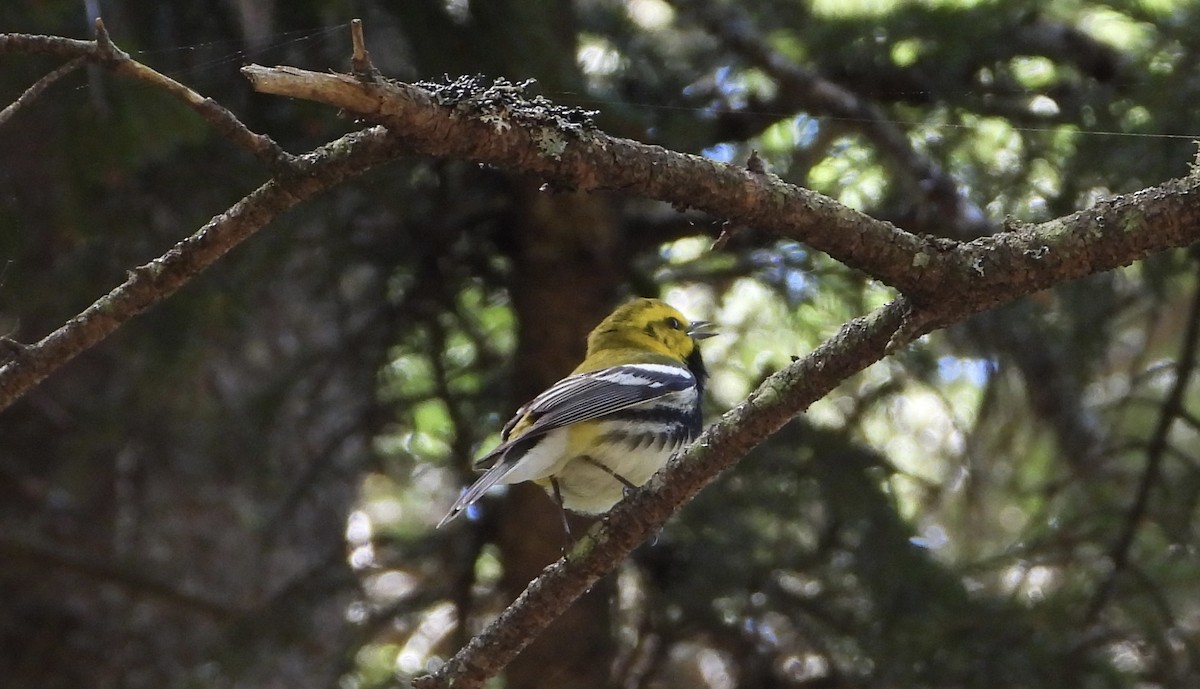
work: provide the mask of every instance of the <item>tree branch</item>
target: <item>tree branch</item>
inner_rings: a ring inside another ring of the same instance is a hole
[[[228,110],[211,99],[131,58],[112,43],[101,19],[96,19],[97,41],[82,41],[54,36],[23,34],[0,34],[0,55],[11,54],[45,55],[72,60],[82,60],[100,65],[119,75],[135,78],[157,87],[179,99],[217,129],[221,134],[249,152],[273,170],[285,169],[296,161],[269,137],[253,132]],[[42,80],[47,81],[53,73]],[[19,105],[15,103],[8,108]]]
[[[573,132],[559,127],[554,118],[516,98],[494,107],[498,95],[489,87],[465,95],[391,81],[365,83],[349,75],[319,73],[288,67],[268,68],[252,64],[241,70],[260,92],[326,103],[387,127],[417,153],[440,157],[469,159],[543,177],[559,187],[589,190],[614,189],[704,210],[716,216],[796,237],[856,267],[871,266],[871,274],[896,287],[919,289],[911,276],[913,256],[928,245],[925,240],[844,206],[820,194],[785,183],[775,177],[587,129]],[[546,141],[559,141],[560,146],[548,146]]]
[[[86,60],[81,57],[77,57],[62,65],[44,76],[31,86],[15,101],[0,112],[0,128],[22,108],[26,106],[38,97],[46,88],[84,64]]]
[[[129,272],[127,280],[40,341],[11,353],[11,359],[0,368],[0,411],[6,408],[45,377],[102,340],[131,318],[168,297],[234,247],[277,218],[285,211],[340,183],[398,155],[397,141],[380,128],[371,128],[343,136],[311,153],[295,158],[296,174],[289,174],[269,181],[222,213],[158,258]]]
[[[540,106],[513,99],[496,105],[499,95],[487,88],[466,94],[384,80],[365,83],[351,76],[251,65],[242,70],[258,91],[327,103],[386,127],[418,154],[472,160],[543,177],[558,187],[617,190],[703,210],[712,215],[805,243],[904,292],[919,308],[940,310],[947,297],[958,302],[948,310],[956,313],[965,301],[974,313],[1061,282],[1126,265],[1158,251],[1189,245],[1200,239],[1200,175],[1195,174],[1132,194],[1114,197],[1071,215],[1036,225],[1012,224],[1013,230],[964,242],[912,234],[848,208],[823,195],[744,168],[607,135],[597,130],[564,128]],[[951,321],[935,319],[932,324],[940,328]]]
[[[4,410],[44,378],[107,336],[129,319],[166,298],[230,250],[290,208],[401,153],[399,142],[377,127],[347,135],[303,156],[291,156],[268,137],[252,132],[228,110],[182,84],[135,61],[112,43],[101,21],[97,20],[97,41],[82,41],[52,36],[0,33],[0,54],[38,54],[96,63],[114,72],[152,84],[184,102],[234,143],[247,149],[278,175],[158,258],[129,272],[126,281],[40,341],[28,346],[6,337],[0,338],[0,409]],[[38,85],[47,86],[62,67],[38,82],[9,108],[19,107]]]

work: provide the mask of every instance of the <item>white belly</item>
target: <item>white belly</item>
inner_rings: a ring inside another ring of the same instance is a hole
[[[611,474],[588,460],[576,457],[567,462],[554,478],[558,480],[564,507],[574,512],[585,514],[599,514],[607,511],[623,498],[627,489],[623,483]],[[588,454],[591,459],[603,464],[633,485],[641,486],[666,463],[677,447],[673,446],[662,448],[656,446],[644,447],[632,451],[618,444],[603,451],[593,451]]]

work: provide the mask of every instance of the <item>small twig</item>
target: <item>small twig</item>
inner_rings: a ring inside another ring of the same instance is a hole
[[[35,385],[78,355],[101,341],[130,319],[168,297],[235,247],[287,210],[343,182],[401,154],[402,146],[383,129],[377,127],[346,135],[303,157],[305,173],[267,182],[158,258],[129,272],[127,280],[37,343],[21,347],[23,353],[0,367],[0,411],[8,407]]]
[[[118,74],[133,77],[151,84],[178,98],[195,111],[227,138],[248,151],[274,171],[288,170],[294,167],[297,159],[285,151],[269,137],[253,132],[231,112],[211,99],[135,60],[115,45],[101,20],[96,19],[96,41],[81,41],[51,36],[15,34],[0,34],[0,54],[47,54],[74,60],[81,59],[98,64]]]
[[[128,54],[116,47],[109,34],[103,22],[102,18],[97,17],[95,21],[96,39],[96,43],[99,54],[102,59],[108,61],[117,62],[131,59]]]
[[[745,229],[746,227],[727,221],[722,224],[721,231],[710,247],[710,251],[720,251],[725,249],[734,236]]]
[[[247,127],[231,112],[212,99],[205,97],[188,87],[136,61],[127,58],[119,62],[115,69],[117,73],[126,74],[158,86],[181,100],[230,140],[248,151],[273,170],[288,169],[295,165],[297,159],[285,151],[268,136],[255,133]]]
[[[82,57],[77,57],[52,71],[40,79],[26,90],[19,98],[0,112],[0,127],[15,115],[18,110],[32,102],[47,88],[58,80],[82,66],[87,60]]]
[[[748,159],[746,165],[747,170],[756,174],[766,174],[766,164],[764,160],[757,149],[753,149]]]
[[[904,315],[902,322],[889,340],[886,350],[888,355],[894,354],[915,339],[938,328],[945,323],[946,314],[940,308],[910,304],[909,309]]]
[[[353,48],[351,65],[353,75],[364,82],[373,82],[380,74],[371,61],[369,53],[366,49],[361,19],[356,18],[351,21],[351,32]]]

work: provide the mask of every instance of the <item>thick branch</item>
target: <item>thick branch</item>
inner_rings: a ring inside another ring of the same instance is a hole
[[[395,81],[364,83],[352,76],[312,72],[288,67],[268,68],[250,64],[242,70],[258,91],[326,103],[386,126],[418,153],[440,157],[468,159],[546,178],[558,186],[588,190],[612,189],[701,209],[713,215],[801,239],[851,265],[871,268],[867,271],[881,280],[906,291],[919,290],[910,264],[927,241],[848,208],[820,194],[785,183],[775,177],[595,131],[579,133],[555,130],[553,122],[532,125],[495,116],[475,117],[454,106],[438,104],[431,91]],[[557,138],[566,144],[560,149],[547,150],[546,138]]]
[[[416,152],[434,156],[467,159],[541,176],[558,185],[586,189],[615,189],[706,211],[710,214],[803,242],[906,293],[921,309],[940,308],[947,298],[956,301],[948,313],[977,312],[1058,283],[1126,265],[1155,252],[1188,245],[1200,239],[1200,176],[1194,175],[1125,196],[1118,196],[1070,216],[963,243],[914,235],[846,207],[818,193],[786,183],[773,176],[593,131],[580,133],[555,129],[553,122],[537,123],[490,114],[482,118],[457,105],[443,105],[425,88],[394,82],[364,83],[350,76],[252,65],[242,69],[258,91],[327,103],[384,125]],[[560,141],[563,145],[548,149],[546,139]],[[937,318],[934,327],[952,322]]]

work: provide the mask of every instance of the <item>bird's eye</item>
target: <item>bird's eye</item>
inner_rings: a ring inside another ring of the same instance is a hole
[[[666,321],[667,325],[671,328],[677,330],[682,330],[682,324],[679,319],[673,317],[669,317]]]

